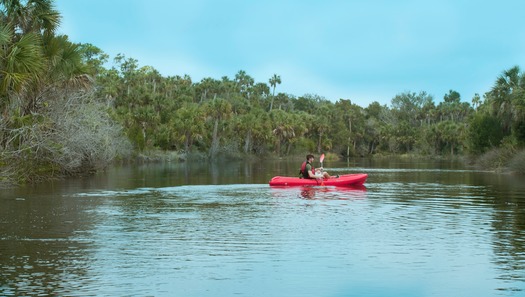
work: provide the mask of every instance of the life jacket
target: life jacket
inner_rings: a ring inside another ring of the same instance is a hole
[[[305,178],[310,178],[308,172],[306,171],[306,167],[307,163],[308,162],[304,161],[301,166],[301,168],[299,172],[300,177]],[[312,165],[312,170],[311,170],[314,175],[315,173],[315,169]]]

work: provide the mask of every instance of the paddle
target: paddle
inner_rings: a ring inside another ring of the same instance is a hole
[[[325,156],[324,152],[320,157],[319,162],[320,160],[321,166],[321,168],[323,167],[323,161]],[[324,186],[324,179],[322,176],[321,182],[321,186]],[[324,169],[321,169],[321,171],[322,173],[324,170]]]

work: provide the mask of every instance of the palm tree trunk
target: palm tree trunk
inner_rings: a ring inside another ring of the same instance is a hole
[[[216,154],[218,149],[218,131],[219,119],[217,118],[214,123],[214,126],[212,136],[212,142],[210,152],[212,156]]]
[[[272,94],[272,97],[269,111],[271,112],[271,111],[273,107],[274,100],[275,94],[275,86],[274,86]]]
[[[322,142],[322,133],[319,133],[318,141],[317,146],[317,153],[320,153],[321,152]]]
[[[185,151],[188,152],[189,152],[190,145],[191,139],[190,133],[187,132],[186,134],[185,145]]]
[[[246,134],[245,138],[245,142],[244,151],[246,154],[250,151],[251,143],[251,129],[249,129]]]

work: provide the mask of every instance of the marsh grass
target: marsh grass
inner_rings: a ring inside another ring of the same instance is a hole
[[[510,171],[516,173],[525,174],[525,150],[517,151],[511,148],[496,148],[485,153],[478,158],[475,163],[475,167],[482,170],[489,170],[501,172],[506,172]]]

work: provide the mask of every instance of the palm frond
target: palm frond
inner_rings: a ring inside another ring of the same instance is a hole
[[[24,73],[39,73],[43,69],[45,62],[42,54],[41,39],[37,34],[30,33],[22,36],[18,42],[13,45],[7,56],[7,62],[6,64],[11,66],[10,71]]]
[[[12,40],[13,36],[13,32],[10,25],[6,24],[0,24],[0,47],[2,47],[8,45]]]

